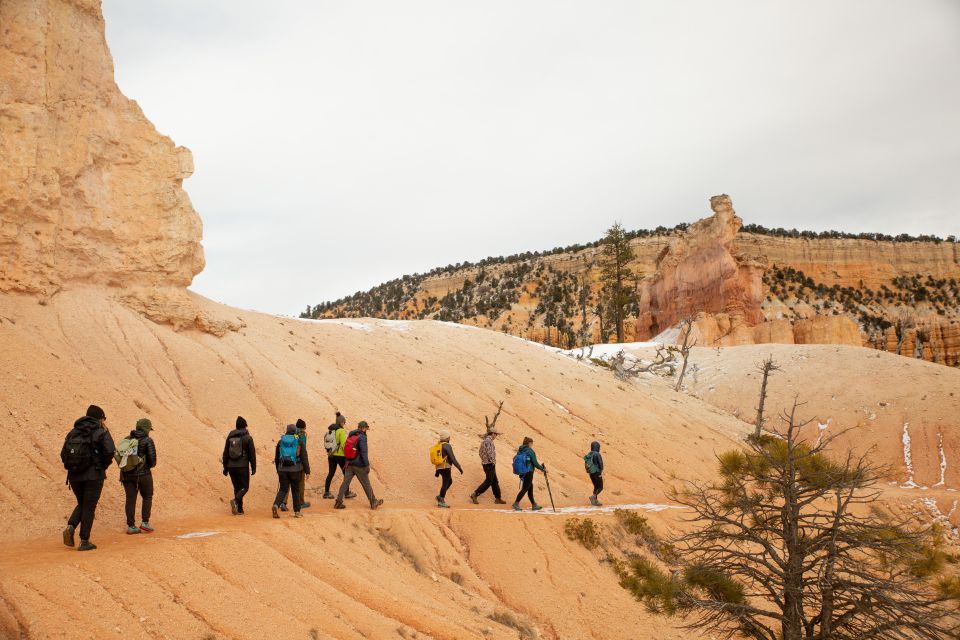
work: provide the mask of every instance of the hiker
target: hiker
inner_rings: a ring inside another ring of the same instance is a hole
[[[306,429],[306,424],[304,420],[299,417],[296,422],[296,432],[295,434],[298,440],[305,446],[307,438]],[[311,506],[310,502],[305,501],[305,491],[306,479],[305,475],[301,470],[300,479],[300,487],[299,494],[301,509],[310,507]],[[282,512],[287,510],[286,498],[280,508]]]
[[[593,493],[590,497],[590,503],[594,506],[602,506],[598,499],[599,494],[603,491],[603,475],[604,466],[603,459],[600,453],[600,443],[594,440],[591,444],[591,451],[584,456],[584,461],[586,470],[593,484]]]
[[[334,504],[335,509],[345,509],[344,500],[349,491],[350,484],[354,476],[358,478],[370,503],[371,509],[376,509],[383,504],[383,500],[375,497],[369,478],[370,465],[368,456],[367,433],[369,426],[366,421],[359,421],[357,429],[350,432],[344,444],[344,453],[346,461],[346,466],[344,472],[344,477]]]
[[[533,442],[533,438],[525,437],[513,460],[513,469],[515,474],[520,476],[521,488],[512,506],[514,510],[521,512],[520,501],[526,493],[531,503],[533,511],[538,511],[543,508],[535,502],[533,491],[533,479],[536,468],[546,474],[546,467],[538,462],[535,452],[530,446]]]
[[[230,477],[234,493],[234,497],[230,501],[231,512],[235,515],[240,515],[244,513],[243,498],[249,490],[250,482],[250,477],[256,473],[256,451],[252,437],[248,431],[248,424],[242,416],[237,416],[235,429],[230,432],[226,438],[222,459],[223,465],[223,475]]]
[[[125,493],[125,511],[127,526],[127,534],[151,533],[155,530],[150,524],[150,519],[154,489],[151,469],[157,465],[157,457],[155,444],[149,433],[153,429],[151,420],[142,417],[136,422],[135,429],[130,432],[129,437],[122,440],[118,444],[115,456],[121,467],[120,479]],[[135,510],[138,493],[142,499],[141,512],[141,523],[138,529],[135,525]],[[135,464],[130,460],[131,456],[136,458]],[[135,450],[130,446],[134,441],[136,445]]]
[[[61,459],[68,473],[67,482],[76,497],[77,504],[70,516],[66,527],[63,531],[63,543],[70,548],[75,546],[74,532],[80,526],[80,544],[77,550],[84,551],[96,549],[96,545],[90,542],[90,536],[97,506],[106,476],[105,470],[110,464],[115,452],[114,442],[106,426],[106,415],[99,406],[90,405],[84,417],[79,418],[66,436],[61,452]]]
[[[334,494],[329,490],[337,469],[344,473],[346,461],[344,454],[344,446],[347,436],[345,429],[346,419],[338,410],[335,416],[335,422],[328,427],[328,431],[324,437],[324,446],[328,456],[328,473],[325,480],[323,499],[334,499]],[[348,491],[344,498],[354,498],[356,494]]]
[[[438,443],[430,449],[430,459],[435,467],[435,477],[441,477],[441,485],[440,492],[436,498],[438,507],[443,508],[449,507],[445,500],[445,496],[452,483],[452,468],[456,467],[462,475],[464,471],[455,456],[450,443],[450,433],[445,430],[440,432]]]
[[[488,488],[492,489],[495,504],[507,504],[501,497],[501,492],[496,470],[496,450],[493,442],[500,433],[495,426],[491,425],[482,440],[479,450],[479,455],[485,475],[485,479],[470,496],[471,503],[478,504],[478,496],[482,495]]]
[[[306,442],[299,439],[296,434],[298,428],[293,424],[286,426],[286,432],[277,442],[274,461],[277,469],[280,483],[279,489],[272,508],[272,514],[274,518],[278,518],[281,505],[286,501],[287,493],[291,492],[295,518],[302,518],[301,507],[301,478],[309,477],[310,471]]]

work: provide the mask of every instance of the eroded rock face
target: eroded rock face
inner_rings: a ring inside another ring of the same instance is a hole
[[[201,222],[181,184],[194,171],[191,153],[157,132],[136,103],[122,95],[115,82],[112,59],[105,40],[100,0],[5,0],[0,3],[0,205],[0,291],[17,291],[49,296],[74,282],[115,287],[185,288],[204,267]]]

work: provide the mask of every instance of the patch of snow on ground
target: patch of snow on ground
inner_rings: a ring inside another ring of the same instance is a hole
[[[218,531],[209,531],[207,532],[193,532],[176,536],[176,539],[188,539],[208,537],[218,535],[222,533]]]
[[[919,486],[914,481],[914,472],[911,455],[911,439],[909,433],[909,423],[905,421],[903,428],[903,433],[902,438],[904,462],[908,473],[908,479],[906,483],[900,486],[903,488],[915,488]]]
[[[520,512],[509,509],[476,509],[473,511],[481,511],[498,512],[507,514],[548,515],[560,515],[602,513],[611,513],[617,509],[640,510],[651,512],[658,512],[670,509],[684,509],[685,507],[652,503],[640,503],[636,504],[606,505],[597,507],[591,506],[582,506],[560,507],[555,514],[548,505],[544,505],[541,511],[534,512],[527,506]]]
[[[939,508],[935,500],[930,498],[921,498],[920,500],[926,507],[933,517],[933,523],[943,526],[951,535],[955,539],[959,538],[957,528],[953,527],[949,519],[950,516],[943,514]],[[957,501],[954,499],[950,512],[951,516],[956,511]]]
[[[658,343],[667,343],[674,344],[678,343],[680,331],[679,326],[672,327],[665,330],[653,338],[653,342]]]
[[[656,342],[634,342],[630,343],[614,343],[610,344],[604,343],[592,345],[582,348],[578,348],[566,350],[557,350],[557,352],[568,356],[577,357],[581,355],[606,360],[611,358],[621,351],[626,352],[657,347],[660,344]]]
[[[942,432],[938,432],[938,447],[940,462],[939,466],[940,470],[939,481],[934,486],[945,486],[945,474],[947,467],[947,463],[944,450]]]
[[[828,428],[833,418],[829,418],[825,423],[818,423],[818,437],[816,443],[818,446],[822,441],[824,433]]]
[[[377,326],[403,332],[409,331],[413,326],[412,322],[408,320],[394,320],[382,319],[377,321]]]
[[[298,319],[301,321],[319,324],[334,324],[344,326],[356,330],[371,332],[374,330],[373,326],[359,321],[343,319]]]

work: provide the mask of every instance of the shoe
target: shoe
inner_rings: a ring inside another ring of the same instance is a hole
[[[151,533],[156,530],[150,525],[148,521],[143,521],[140,525],[140,530],[146,533]]]
[[[80,544],[78,548],[79,552],[80,551],[96,550],[97,546],[87,540],[82,540],[81,538]]]
[[[231,511],[233,515],[238,515],[239,511],[236,500],[231,498],[230,503]]]
[[[470,494],[469,498],[473,504],[479,504],[476,493],[471,493],[473,494]]]
[[[336,509],[345,509],[345,505],[341,501],[337,500],[334,505],[335,510]]]
[[[243,515],[246,513],[242,510],[238,510],[237,515]]]
[[[349,499],[358,497],[356,493],[351,491],[349,491],[345,494],[345,498]]]
[[[75,540],[74,536],[75,528],[73,525],[68,525],[63,531],[63,541],[66,546],[73,548],[75,545]]]
[[[294,513],[294,518],[302,518],[303,516],[302,512],[298,512],[300,511]]]
[[[304,502],[302,503],[301,504],[301,509],[309,508],[311,505],[311,503],[309,502]]]
[[[375,502],[371,503],[371,509],[374,510],[378,509],[379,507],[383,505],[384,500],[382,499],[377,499]]]
[[[591,505],[594,506],[601,506],[601,504],[598,500],[596,495],[591,495],[589,499]]]
[[[507,504],[506,501],[503,500],[499,498],[496,498],[494,502],[496,504]]]
[[[440,508],[449,508],[449,506],[445,501],[443,498],[438,497],[437,506]]]
[[[333,499],[335,498],[334,494],[333,494],[329,492],[325,492],[322,497],[324,499]]]
[[[280,508],[276,505],[272,505],[272,517],[275,518],[279,518],[279,512]]]
[[[283,512],[287,512],[289,510],[286,504],[283,504],[279,506],[279,510]]]
[[[134,526],[128,526],[126,532],[128,535],[139,534],[141,533],[140,529]]]
[[[542,507],[540,505],[536,505],[536,504],[532,506],[531,510],[533,511],[537,511],[542,510]]]
[[[513,503],[512,505],[512,509],[516,511],[522,511],[522,509],[519,504],[519,503]]]

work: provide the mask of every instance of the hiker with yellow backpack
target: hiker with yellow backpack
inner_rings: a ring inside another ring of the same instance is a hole
[[[446,494],[452,483],[452,468],[456,467],[462,475],[464,471],[455,456],[450,441],[450,433],[445,430],[440,432],[438,442],[430,448],[430,462],[435,466],[435,477],[441,477],[441,483],[440,494],[436,497],[438,508],[450,508],[445,499]]]
[[[120,478],[125,494],[125,510],[127,529],[126,534],[152,533],[154,529],[150,524],[154,487],[151,469],[157,465],[157,456],[155,444],[149,434],[153,429],[151,421],[147,418],[141,418],[136,422],[135,429],[131,431],[128,437],[121,440],[117,443],[114,457],[120,469]],[[135,513],[138,494],[142,498],[141,511],[141,525],[135,527]]]

